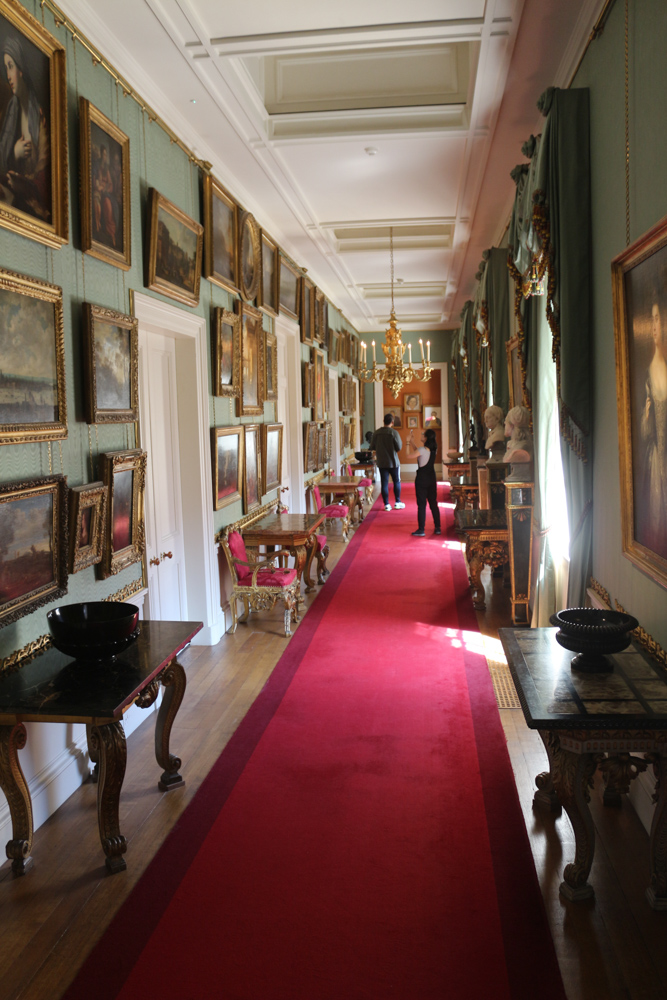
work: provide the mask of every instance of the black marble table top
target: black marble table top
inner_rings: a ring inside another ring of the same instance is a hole
[[[537,729],[598,730],[603,729],[648,730],[667,729],[667,673],[634,643],[624,651],[608,656],[614,666],[613,673],[583,673],[571,668],[570,663],[575,654],[561,647],[555,640],[557,628],[522,629],[500,628],[499,635],[528,727]]]
[[[200,622],[156,621],[141,621],[138,639],[114,660],[97,663],[78,661],[54,648],[48,649],[17,671],[0,677],[0,724],[12,721],[57,721],[88,722],[94,719],[111,721],[119,718],[136,697],[189,642],[204,625]]]
[[[456,526],[460,531],[481,531],[493,529],[502,530],[507,530],[506,510],[483,509],[477,510],[464,509],[455,512]]]

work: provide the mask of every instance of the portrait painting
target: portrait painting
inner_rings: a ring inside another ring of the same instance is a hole
[[[214,377],[213,396],[232,396],[238,398],[240,393],[241,373],[241,317],[225,309],[215,308],[214,323],[215,332],[212,339],[214,347],[214,362],[213,367]]]
[[[336,331],[330,330],[329,333],[329,341],[328,362],[331,367],[337,367],[339,359],[339,335]]]
[[[24,482],[0,485],[0,627],[10,624],[44,604],[64,595],[67,591],[68,507],[66,478],[60,474]]]
[[[393,426],[396,428],[401,428],[403,427],[401,410],[397,406],[389,407],[384,406],[384,416],[390,414],[394,417]]]
[[[442,428],[442,407],[433,405],[423,405],[423,430],[432,429],[436,430]]]
[[[295,320],[299,319],[299,294],[300,288],[299,271],[281,252],[280,257],[279,286],[279,311]]]
[[[262,278],[260,288],[260,305],[262,309],[271,315],[277,315],[279,307],[279,250],[277,245],[263,232],[261,238]]]
[[[282,458],[283,424],[262,424],[262,494],[266,495],[271,491],[280,487],[282,479]]]
[[[241,501],[243,494],[244,466],[244,444],[243,427],[232,427],[212,428],[213,484],[214,509],[219,510],[237,501]]]
[[[315,287],[311,281],[304,277],[301,278],[301,294],[300,317],[301,341],[307,344],[312,344],[314,340],[314,293]]]
[[[100,468],[101,478],[108,491],[108,511],[102,560],[98,566],[100,578],[106,578],[141,560],[145,546],[144,508],[146,453],[136,448],[132,450],[104,453],[100,455]]]
[[[314,395],[313,404],[315,412],[315,419],[319,421],[324,420],[325,414],[325,385],[324,362],[324,355],[322,351],[316,348],[312,348],[312,362],[314,370]]]
[[[403,404],[403,408],[405,411],[420,412],[422,408],[422,398],[421,393],[411,393],[409,392],[404,395]]]
[[[277,338],[275,334],[271,332],[264,332],[264,360],[265,390],[264,397],[266,401],[277,401],[278,397],[278,374],[277,351]]]
[[[107,511],[108,487],[100,481],[72,488],[69,491],[70,528],[69,532],[70,546],[70,573],[74,574],[90,566],[99,564],[103,556],[104,533]]]
[[[261,496],[261,459],[260,436],[260,425],[245,425],[244,432],[245,467],[243,503],[244,514],[248,514],[260,506]]]
[[[412,413],[405,413],[406,429],[419,429],[419,415]]]
[[[64,439],[67,435],[67,421],[62,288],[0,269],[0,444],[13,444]]]
[[[84,252],[127,271],[131,265],[130,190],[130,155],[129,138],[109,119],[82,96],[79,103],[80,156],[81,241]]]
[[[66,59],[64,47],[15,0],[4,0],[0,6],[0,49],[2,56],[0,79],[0,225],[55,248],[68,241],[66,111]]]
[[[238,291],[237,258],[238,234],[238,207],[236,203],[217,180],[209,174],[205,174],[203,183],[205,236],[204,259],[204,276],[221,287],[233,291]]]
[[[623,553],[663,586],[667,588],[667,217],[612,261],[619,430]]]
[[[237,398],[237,416],[262,415],[264,399],[264,347],[262,323],[262,315],[259,310],[237,299],[235,306],[241,325],[241,380],[239,396]]]
[[[138,338],[137,321],[134,317],[88,303],[83,303],[84,327],[83,345],[85,385],[86,419],[89,424],[104,423],[132,422],[138,419]]]
[[[248,212],[244,212],[241,217],[239,227],[239,271],[240,281],[239,285],[242,298],[247,302],[252,302],[257,297],[261,286],[262,252],[259,228],[253,215]]]
[[[152,187],[149,191],[149,237],[148,241],[146,287],[188,305],[197,305],[199,301],[203,239],[203,227],[174,204],[169,201]]]

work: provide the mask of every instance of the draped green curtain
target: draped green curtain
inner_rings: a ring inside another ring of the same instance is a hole
[[[479,407],[479,389],[476,376],[476,347],[472,327],[472,300],[466,300],[461,315],[461,343],[463,356],[462,379],[462,389],[463,405],[461,409],[464,440],[464,453],[467,458],[470,445],[470,422],[473,410],[475,406]]]
[[[487,339],[489,343],[489,363],[491,371],[494,404],[500,406],[506,414],[509,407],[509,385],[506,344],[510,336],[510,313],[509,292],[507,276],[508,262],[508,249],[495,247],[490,249],[483,277],[482,306],[482,316],[486,315]]]
[[[478,283],[472,309],[472,329],[476,347],[476,369],[472,376],[477,379],[478,387],[479,404],[475,416],[478,429],[478,444],[483,444],[484,437],[483,428],[483,417],[488,404],[489,368],[488,325],[488,317],[485,296],[487,262],[491,251],[485,250],[476,275]]]

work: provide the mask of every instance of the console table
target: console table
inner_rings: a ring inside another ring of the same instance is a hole
[[[310,574],[311,565],[316,546],[316,534],[325,519],[325,514],[305,514],[273,513],[253,522],[242,530],[243,538],[248,552],[257,560],[260,545],[266,545],[268,552],[276,547],[289,549],[294,559],[299,582],[298,599],[301,605],[300,584],[304,579],[306,593],[311,592],[315,589]]]
[[[155,734],[155,752],[158,765],[164,769],[157,786],[166,792],[185,784],[179,772],[181,760],[169,752],[171,729],[185,692],[186,676],[176,657],[204,625],[198,622],[142,621],[138,639],[114,660],[95,664],[77,661],[53,648],[47,649],[17,671],[0,676],[0,786],[7,797],[12,821],[12,838],[5,847],[15,875],[23,875],[31,865],[33,822],[31,798],[19,761],[19,752],[27,743],[26,722],[86,723],[89,750],[98,780],[98,825],[107,868],[112,874],[124,870],[127,844],[119,828],[119,800],[126,767],[127,749],[121,718],[133,703],[145,709],[155,702],[162,684],[164,696],[157,715]]]
[[[591,897],[594,891],[588,880],[594,856],[595,830],[588,805],[594,774],[599,766],[611,797],[628,791],[631,780],[652,765],[658,780],[658,797],[650,837],[650,884],[645,894],[653,909],[667,910],[667,673],[636,645],[610,657],[614,666],[613,673],[588,674],[571,669],[573,653],[562,648],[556,641],[556,628],[525,630],[502,628],[499,633],[527,725],[538,731],[547,751],[550,770],[536,776],[535,806],[551,808],[560,803],[569,816],[575,835],[575,859],[565,867],[559,892],[572,901]]]

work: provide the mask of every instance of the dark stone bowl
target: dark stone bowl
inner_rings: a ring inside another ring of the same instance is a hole
[[[47,621],[53,644],[58,650],[78,659],[89,660],[110,660],[128,647],[139,635],[139,608],[129,603],[109,602],[88,602],[63,606],[47,612]]]
[[[623,612],[591,608],[574,608],[561,611],[551,616],[550,622],[559,629],[556,635],[556,640],[561,646],[578,654],[571,661],[572,668],[584,672],[613,672],[613,663],[608,659],[608,655],[624,650],[631,643],[630,632],[638,627],[638,622],[634,617]]]

